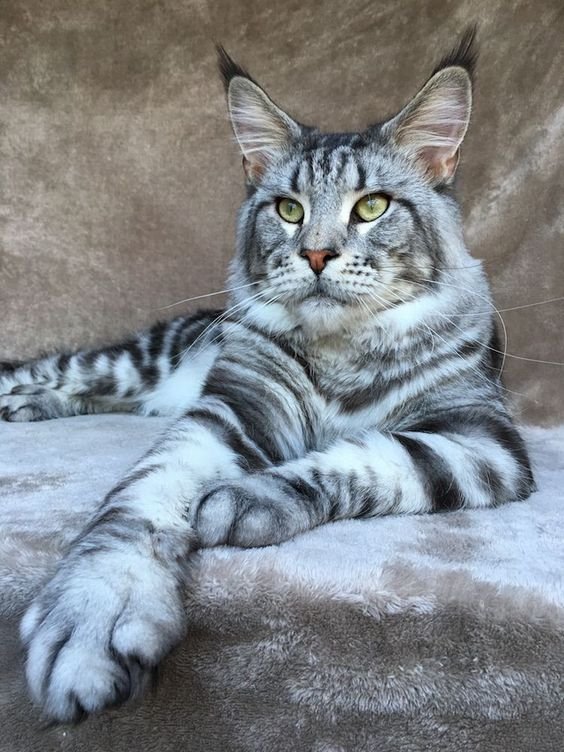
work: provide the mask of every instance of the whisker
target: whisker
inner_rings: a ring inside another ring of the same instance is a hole
[[[221,322],[232,313],[254,300],[259,298],[267,294],[267,291],[259,291],[259,292],[235,304],[218,315],[196,338],[191,344],[177,355],[175,357],[176,360],[180,360],[201,340],[212,327]]]
[[[184,303],[206,298],[222,294],[228,293],[259,284],[259,282],[253,282],[231,288],[227,288],[219,291],[203,294],[192,297],[175,302],[152,310],[159,311],[168,309]]]
[[[525,304],[503,308],[497,308],[500,313],[517,310],[564,301],[564,296],[559,296],[539,301],[535,301]],[[469,269],[481,266],[481,262],[476,262],[478,263],[466,266],[454,267],[442,267],[442,268],[434,266],[429,267],[431,270],[440,272],[443,271],[460,270]],[[384,271],[401,271],[402,269],[397,265],[379,266],[379,268]],[[465,315],[481,315],[488,312],[486,311],[480,311],[472,313],[464,314]],[[427,280],[430,283],[437,283],[437,281]]]
[[[562,296],[553,298],[521,305],[502,309],[498,310],[505,311],[512,311],[537,306],[544,305],[556,302],[560,302],[564,301],[564,296]]]
[[[498,388],[508,393],[514,394],[525,398],[526,399],[530,399],[527,395],[505,387],[499,380],[497,383],[488,378],[475,366],[469,363],[460,355],[454,352],[451,354],[453,354],[461,360],[474,372],[497,389]],[[448,346],[451,344],[426,322],[420,321],[415,327],[416,331],[423,325],[431,335],[434,338],[439,338],[442,342]],[[410,302],[398,294],[398,298],[404,303]],[[457,327],[463,334],[466,334],[465,330]],[[454,322],[449,317],[449,322],[455,326]],[[440,314],[448,317],[448,314]],[[477,340],[475,340],[481,344],[485,344]],[[501,368],[498,375],[501,376]],[[415,300],[413,296],[410,300]],[[533,399],[532,401],[536,403]]]
[[[244,323],[248,319],[251,314],[251,311],[247,311],[243,316],[236,321],[228,328],[217,333],[213,338],[201,351],[202,353],[218,342],[220,338],[224,337],[231,331],[239,325]],[[259,301],[259,306],[263,307],[277,301],[281,297],[281,293],[265,301]],[[220,324],[224,323],[227,317],[224,317]],[[234,311],[230,308],[229,315]],[[266,291],[264,291],[265,295]]]
[[[545,300],[533,302],[526,304],[505,308],[497,309],[501,312],[506,312],[524,309],[547,304],[564,301],[564,297],[557,297]],[[481,315],[489,312],[485,311],[480,311],[472,313],[464,314],[472,316]]]
[[[489,298],[477,292],[473,289],[462,285],[457,285],[436,280],[425,280],[421,283],[414,280],[409,280],[414,284],[425,289],[428,284],[441,286],[466,292],[486,302],[496,314],[500,320],[503,331],[504,340],[503,347],[503,351],[497,350],[491,347],[489,349],[494,350],[503,356],[502,362],[500,367],[499,374],[501,375],[505,366],[506,357],[510,355],[508,352],[508,332],[507,327],[501,313]],[[397,265],[395,268],[390,265],[389,270],[398,270]],[[487,347],[489,346],[484,343],[480,343]]]
[[[551,365],[564,366],[564,362],[552,361],[521,356],[506,351],[501,351],[479,340],[476,340],[477,343],[483,346],[487,349],[493,352],[504,355],[504,357],[516,359],[529,362]],[[460,331],[464,333],[464,329],[463,329],[453,322],[447,314],[438,314],[444,317],[448,318],[449,322]]]
[[[499,372],[500,377],[503,372],[505,366],[505,362],[508,355],[508,349],[509,343],[507,327],[501,313],[490,299],[470,288],[464,286],[454,285],[447,283],[437,281],[433,281],[432,283],[441,285],[468,292],[484,301],[493,309],[500,320],[503,331],[504,338],[503,351],[495,350],[503,356]],[[494,349],[490,347],[489,349]]]
[[[547,365],[564,366],[564,362],[546,360],[517,355],[508,351],[508,337],[506,324],[500,312],[488,298],[467,287],[436,281],[430,281],[431,284],[435,284],[462,290],[468,292],[481,299],[486,301],[498,315],[503,327],[504,335],[504,350],[498,350],[483,342],[478,342],[486,348],[503,356],[502,364],[500,370],[500,375],[503,370],[506,358],[510,358],[524,361]],[[465,331],[459,327],[451,321],[452,324],[461,331]],[[444,316],[449,316],[446,314],[440,314]],[[418,285],[421,283],[413,282]]]

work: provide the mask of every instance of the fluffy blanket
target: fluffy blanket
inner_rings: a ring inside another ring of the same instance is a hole
[[[495,509],[425,516],[341,522],[328,525],[279,546],[247,551],[221,547],[194,556],[191,583],[186,596],[191,629],[183,645],[166,661],[158,687],[137,706],[125,706],[75,727],[46,727],[26,697],[17,634],[18,615],[101,496],[163,429],[164,421],[126,416],[96,416],[33,424],[0,424],[0,700],[0,752],[135,750],[311,752],[471,751],[554,752],[562,750],[564,734],[564,514],[564,429],[527,429],[540,490],[528,501]]]

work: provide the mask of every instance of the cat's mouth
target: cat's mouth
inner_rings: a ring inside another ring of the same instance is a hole
[[[349,304],[353,302],[350,296],[344,290],[340,289],[333,283],[329,283],[321,278],[319,278],[312,284],[301,290],[294,291],[294,301],[298,303],[313,303],[333,305],[337,304],[344,305]]]

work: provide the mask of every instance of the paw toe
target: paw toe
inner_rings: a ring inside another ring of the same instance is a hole
[[[277,543],[291,536],[295,531],[293,527],[290,514],[292,505],[285,505],[285,498],[274,499],[262,488],[254,489],[250,482],[240,481],[216,488],[202,499],[195,515],[195,527],[202,546],[210,546],[227,544],[245,547],[265,546]]]
[[[20,635],[22,642],[26,645],[28,644],[36,629],[41,619],[42,610],[38,602],[36,601],[27,610],[20,623]]]
[[[274,506],[262,503],[253,505],[242,513],[238,519],[231,532],[230,541],[235,545],[243,547],[248,547],[268,545],[278,539],[277,530],[280,526],[280,522]]]
[[[131,676],[127,668],[99,646],[69,643],[60,652],[46,683],[43,701],[46,713],[57,720],[74,721],[84,715],[98,712],[106,707],[116,705],[126,701],[130,697],[132,688]]]
[[[202,498],[196,511],[195,520],[196,529],[201,545],[206,546],[214,546],[227,543],[230,530],[236,516],[238,504],[237,496],[230,487],[226,486],[214,490]]]

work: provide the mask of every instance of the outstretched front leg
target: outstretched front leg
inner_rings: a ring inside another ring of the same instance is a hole
[[[94,712],[140,693],[156,663],[182,639],[185,622],[183,602],[184,571],[189,553],[196,548],[196,538],[188,518],[189,504],[210,484],[222,479],[238,479],[248,470],[264,469],[269,462],[264,452],[244,435],[236,416],[217,400],[208,397],[171,428],[168,434],[107,497],[93,520],[72,546],[53,577],[33,603],[22,621],[21,633],[28,650],[26,669],[31,695],[56,720],[74,720],[85,712]]]
[[[465,508],[494,506],[508,501],[526,498],[535,487],[523,440],[502,408],[483,406],[449,411],[413,425],[409,430],[385,434],[378,431],[366,432],[361,437],[338,440],[325,451],[313,451],[303,457],[218,486],[203,497],[193,511],[194,527],[202,544],[210,546],[226,543],[243,546],[263,546],[280,542],[328,521],[384,515],[433,512]]]
[[[185,623],[183,590],[186,561],[198,543],[190,518],[191,506],[210,489],[224,482],[236,482],[249,474],[264,471],[273,463],[306,453],[307,411],[297,411],[291,395],[306,390],[305,375],[286,369],[274,395],[260,387],[255,375],[261,367],[282,368],[278,349],[265,343],[266,352],[243,331],[237,354],[224,353],[212,371],[203,396],[169,430],[164,438],[107,497],[91,523],[73,544],[53,578],[40,593],[23,619],[21,631],[27,650],[26,674],[32,695],[52,719],[73,720],[85,712],[95,712],[140,693],[153,668],[182,637]],[[278,436],[269,427],[283,421],[286,430]]]

